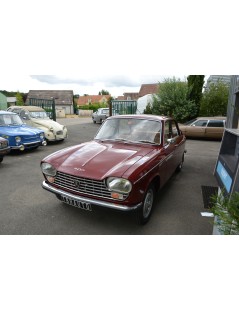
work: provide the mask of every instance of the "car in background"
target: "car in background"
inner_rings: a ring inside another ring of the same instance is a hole
[[[4,155],[8,154],[10,152],[10,148],[8,142],[8,140],[1,137],[0,138],[0,164],[3,160]]]
[[[55,121],[50,119],[47,114],[45,110],[43,108],[35,106],[11,106],[6,110],[16,113],[20,116],[24,123],[25,123],[30,126],[38,128],[44,131],[46,140],[49,141],[56,141],[63,140],[68,137],[67,136],[67,130],[66,126],[64,126]]]
[[[21,118],[15,113],[7,111],[0,111],[0,137],[7,139],[11,150],[20,150],[22,151],[26,149],[34,149],[42,145],[46,145],[44,131],[37,128],[32,127],[28,126],[22,122]]]
[[[196,138],[217,139],[222,139],[226,122],[226,117],[199,117],[197,118],[192,120],[184,124],[179,124],[180,129],[185,136],[191,138]]]
[[[185,144],[186,138],[179,129],[177,122],[168,116],[144,115],[120,115],[107,118],[92,141],[73,146],[54,153],[41,160],[41,167],[44,178],[42,187],[56,195],[61,201],[72,206],[89,211],[96,207],[100,207],[124,211],[131,211],[135,213],[139,223],[144,224],[149,220],[155,200],[157,190],[163,187],[176,170],[180,171],[184,162]]]
[[[99,108],[97,111],[92,114],[92,117],[93,123],[100,123],[100,124],[104,121],[109,117],[109,108]]]

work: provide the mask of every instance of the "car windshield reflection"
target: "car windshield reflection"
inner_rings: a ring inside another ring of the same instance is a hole
[[[161,144],[161,122],[159,121],[131,118],[113,118],[111,119],[107,119],[102,126],[95,138],[97,140],[109,140],[126,142],[137,143],[142,143]]]
[[[20,126],[18,125],[23,125],[23,123],[21,119],[18,115],[13,114],[9,115],[11,114],[4,114],[0,115],[0,126],[4,126],[15,125]]]
[[[36,111],[38,112],[34,111],[32,111],[31,110],[30,115],[32,118],[44,119],[48,118],[47,119],[49,118],[46,112],[42,111]]]

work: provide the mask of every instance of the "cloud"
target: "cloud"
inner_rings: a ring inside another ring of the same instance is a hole
[[[88,76],[86,75],[83,77],[72,77],[53,75],[31,75],[30,77],[40,82],[49,84],[53,85],[62,84],[78,84],[82,86],[92,86],[98,84],[103,84],[107,87],[138,87],[142,84],[149,83],[156,83],[163,79],[163,76],[137,76],[115,75]]]

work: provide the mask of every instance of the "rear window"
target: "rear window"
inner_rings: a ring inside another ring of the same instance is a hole
[[[208,127],[224,127],[224,123],[223,120],[210,120],[208,124]]]

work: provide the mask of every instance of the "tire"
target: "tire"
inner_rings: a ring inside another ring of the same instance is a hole
[[[154,207],[155,197],[156,193],[155,188],[153,184],[151,184],[148,188],[147,190],[144,198],[142,208],[141,206],[139,210],[137,210],[136,217],[138,224],[140,224],[142,225],[147,223],[152,213],[153,207]]]
[[[180,172],[182,169],[184,161],[184,155],[183,153],[182,159],[180,163],[176,169],[177,172]]]
[[[3,160],[3,157],[0,157],[0,164]]]

